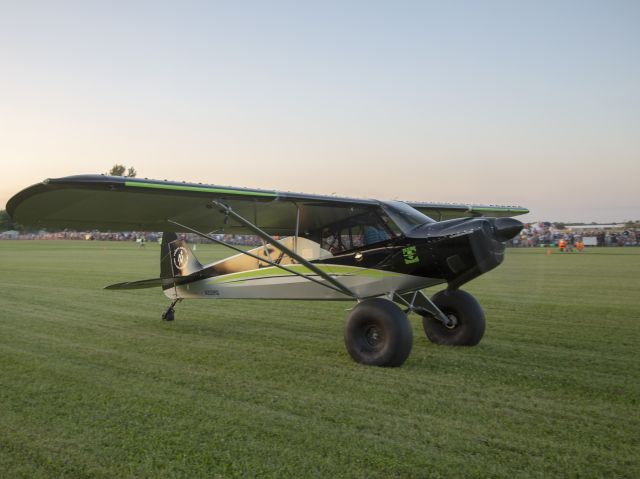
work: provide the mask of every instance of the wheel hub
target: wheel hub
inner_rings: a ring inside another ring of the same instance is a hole
[[[443,322],[444,326],[448,329],[454,329],[458,324],[458,320],[456,316],[452,314],[447,314],[447,321]]]
[[[374,347],[378,347],[382,341],[383,337],[382,331],[379,327],[375,326],[369,326],[365,332],[365,337],[366,341],[370,346]]]

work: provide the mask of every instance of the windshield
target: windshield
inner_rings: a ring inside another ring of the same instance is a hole
[[[429,223],[434,223],[435,221],[407,204],[399,201],[385,201],[380,203],[384,211],[398,227],[404,235],[407,235],[417,227]]]

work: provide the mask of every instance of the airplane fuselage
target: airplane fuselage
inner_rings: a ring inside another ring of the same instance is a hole
[[[501,264],[504,256],[504,241],[520,231],[522,224],[514,219],[468,218],[426,224],[415,229],[411,235],[399,237],[310,261],[356,294],[359,299],[417,290],[445,283],[451,288],[456,288]],[[197,277],[165,283],[164,292],[169,298],[245,299],[354,300],[351,296],[321,285],[325,280],[302,264],[289,263],[285,267],[305,276],[300,276],[275,266],[256,262],[255,267],[231,272],[224,261],[204,266]],[[314,278],[317,282],[307,281],[308,277]]]

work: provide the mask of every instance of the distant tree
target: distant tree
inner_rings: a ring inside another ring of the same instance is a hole
[[[565,229],[566,227],[565,223],[561,222],[555,222],[554,225],[555,228],[560,229]]]
[[[123,176],[125,172],[126,168],[124,165],[118,164],[116,164],[109,170],[108,175],[113,176]]]
[[[9,215],[5,210],[0,210],[0,231],[11,231],[9,230],[23,231],[25,230],[24,226],[13,221]]]
[[[124,165],[116,164],[109,170],[108,175],[113,176],[117,176],[136,177],[137,173],[134,167],[130,167],[127,169]]]
[[[6,231],[15,229],[15,226],[12,219],[11,218],[5,210],[0,210],[0,231]]]

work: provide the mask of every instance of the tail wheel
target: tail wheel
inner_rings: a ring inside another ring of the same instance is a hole
[[[433,303],[448,317],[449,322],[445,324],[434,317],[423,317],[423,328],[429,340],[435,344],[461,346],[473,346],[479,343],[485,332],[485,319],[483,310],[477,300],[467,292],[460,290],[445,290],[438,293],[431,298]]]
[[[170,308],[162,314],[161,318],[165,321],[173,321],[175,318],[175,312],[173,308]]]
[[[345,341],[348,352],[355,361],[363,364],[390,367],[397,367],[402,365],[410,354],[412,346],[412,329],[406,314],[394,303],[385,299],[375,298],[362,301],[353,309],[347,321],[345,332]]]

